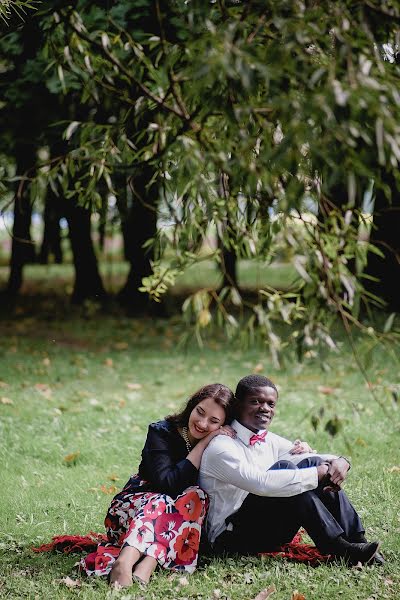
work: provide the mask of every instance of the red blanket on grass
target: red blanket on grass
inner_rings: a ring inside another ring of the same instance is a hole
[[[68,554],[73,553],[94,552],[100,542],[108,541],[105,534],[90,532],[84,536],[76,536],[66,535],[53,537],[51,542],[32,549],[35,552],[43,552],[56,551]],[[305,563],[314,566],[327,561],[329,557],[321,554],[314,545],[302,543],[303,532],[299,531],[290,543],[284,545],[277,551],[260,553],[260,556],[280,556],[292,560]]]

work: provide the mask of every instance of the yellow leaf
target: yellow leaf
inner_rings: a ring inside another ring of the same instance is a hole
[[[44,366],[50,366],[51,362],[49,358],[47,357],[45,357],[42,362]]]
[[[359,437],[355,440],[355,444],[359,445],[360,446],[366,447],[367,445],[367,443],[363,438]]]
[[[0,402],[5,405],[12,405],[13,403],[13,401],[9,398],[5,397],[1,397]]]
[[[113,359],[111,358],[106,358],[104,361],[104,365],[108,367],[113,367]]]
[[[255,365],[253,369],[253,373],[259,373],[263,371],[264,369],[264,368],[262,364],[263,363],[259,363]]]
[[[200,326],[201,327],[205,327],[210,323],[211,319],[211,314],[209,310],[207,309],[202,309],[199,314],[197,320]]]
[[[297,591],[296,589],[292,594],[292,596],[291,600],[306,600],[305,596]]]
[[[80,455],[80,451],[77,451],[64,456],[64,462],[69,466],[76,464],[77,461]]]
[[[105,494],[114,494],[116,493],[118,488],[114,485],[112,485],[109,487],[108,487],[105,485],[101,485],[99,490]]]

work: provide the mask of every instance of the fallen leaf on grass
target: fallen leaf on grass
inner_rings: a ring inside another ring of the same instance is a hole
[[[45,357],[42,362],[43,365],[46,366],[50,366],[51,362],[49,358],[47,357]]]
[[[292,595],[291,600],[306,600],[304,595],[300,593],[296,590],[292,593]]]
[[[264,369],[263,364],[261,363],[259,363],[255,365],[253,369],[253,373],[259,373],[263,371]]]
[[[388,472],[391,473],[396,472],[400,472],[400,466],[394,465],[396,466],[393,466],[387,469]]]
[[[118,488],[114,485],[112,485],[108,487],[105,485],[101,485],[99,489],[102,492],[105,494],[114,494],[116,493]]]
[[[12,405],[13,403],[13,402],[10,398],[6,397],[1,397],[0,402],[5,405]]]
[[[108,479],[112,481],[119,481],[120,479],[116,474],[112,474],[108,476]]]
[[[64,456],[64,459],[63,459],[67,466],[70,466],[75,465],[80,455],[80,451],[77,451]]]
[[[37,391],[38,391],[45,397],[48,399],[50,399],[52,395],[52,391],[50,387],[46,384],[42,383],[38,383],[34,386]]]
[[[127,342],[126,342],[120,341],[122,342],[117,342],[114,344],[114,348],[117,350],[124,350],[128,349],[129,345]]]
[[[265,600],[271,596],[275,591],[276,593],[276,589],[275,585],[272,584],[272,585],[265,589],[260,592],[253,600]]]
[[[331,387],[327,386],[318,386],[318,388],[317,388],[320,393],[327,395],[331,395],[335,393],[336,392],[336,388]]]
[[[9,387],[9,384],[1,380],[0,381],[0,388],[5,388]]]
[[[139,383],[127,383],[126,386],[128,389],[133,390],[138,390],[142,388],[142,385]]]
[[[79,580],[75,580],[71,578],[68,576],[66,576],[66,577],[60,580],[60,582],[70,588],[80,587],[81,585],[81,581]]]
[[[104,361],[104,365],[108,367],[113,367],[113,359],[111,358],[106,358]]]

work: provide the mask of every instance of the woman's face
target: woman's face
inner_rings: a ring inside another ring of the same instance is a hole
[[[189,435],[194,441],[198,441],[206,436],[213,431],[217,429],[224,424],[225,418],[225,410],[212,398],[206,398],[196,405],[190,415],[188,423],[188,429]]]

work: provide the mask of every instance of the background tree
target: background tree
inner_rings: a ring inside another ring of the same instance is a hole
[[[276,356],[285,342],[276,332],[275,321],[294,324],[289,340],[315,353],[320,341],[335,346],[329,332],[338,314],[348,327],[359,322],[360,307],[374,301],[354,267],[355,257],[365,253],[365,243],[359,240],[359,226],[362,219],[362,198],[371,181],[381,190],[387,177],[397,186],[399,153],[398,65],[381,57],[382,40],[395,49],[399,2],[392,2],[390,8],[372,0],[365,4],[308,2],[188,2],[132,2],[111,3],[107,13],[99,6],[80,1],[73,8],[60,5],[44,20],[45,52],[53,61],[65,95],[75,89],[87,114],[69,124],[70,152],[49,170],[49,177],[58,177],[69,196],[84,206],[97,207],[100,181],[113,193],[115,172],[125,172],[135,185],[135,178],[146,172],[145,185],[136,184],[148,205],[167,214],[172,227],[156,230],[153,239],[152,276],[142,278],[142,289],[158,300],[180,272],[200,258],[197,249],[207,237],[211,225],[219,232],[220,248],[235,249],[237,255],[272,260],[275,251],[273,242],[278,232],[292,248],[299,277],[289,296],[267,288],[260,290],[256,301],[248,304],[235,292],[233,306],[247,309],[248,324],[264,334]],[[218,318],[231,331],[237,331],[237,317],[225,302],[231,292],[224,287],[219,295],[213,290],[202,290],[184,304],[187,314],[194,318],[199,332]],[[311,202],[321,208],[313,219],[305,218],[304,211]],[[220,191],[220,173],[229,179],[229,199]],[[214,256],[222,263],[224,255],[217,249]]]

